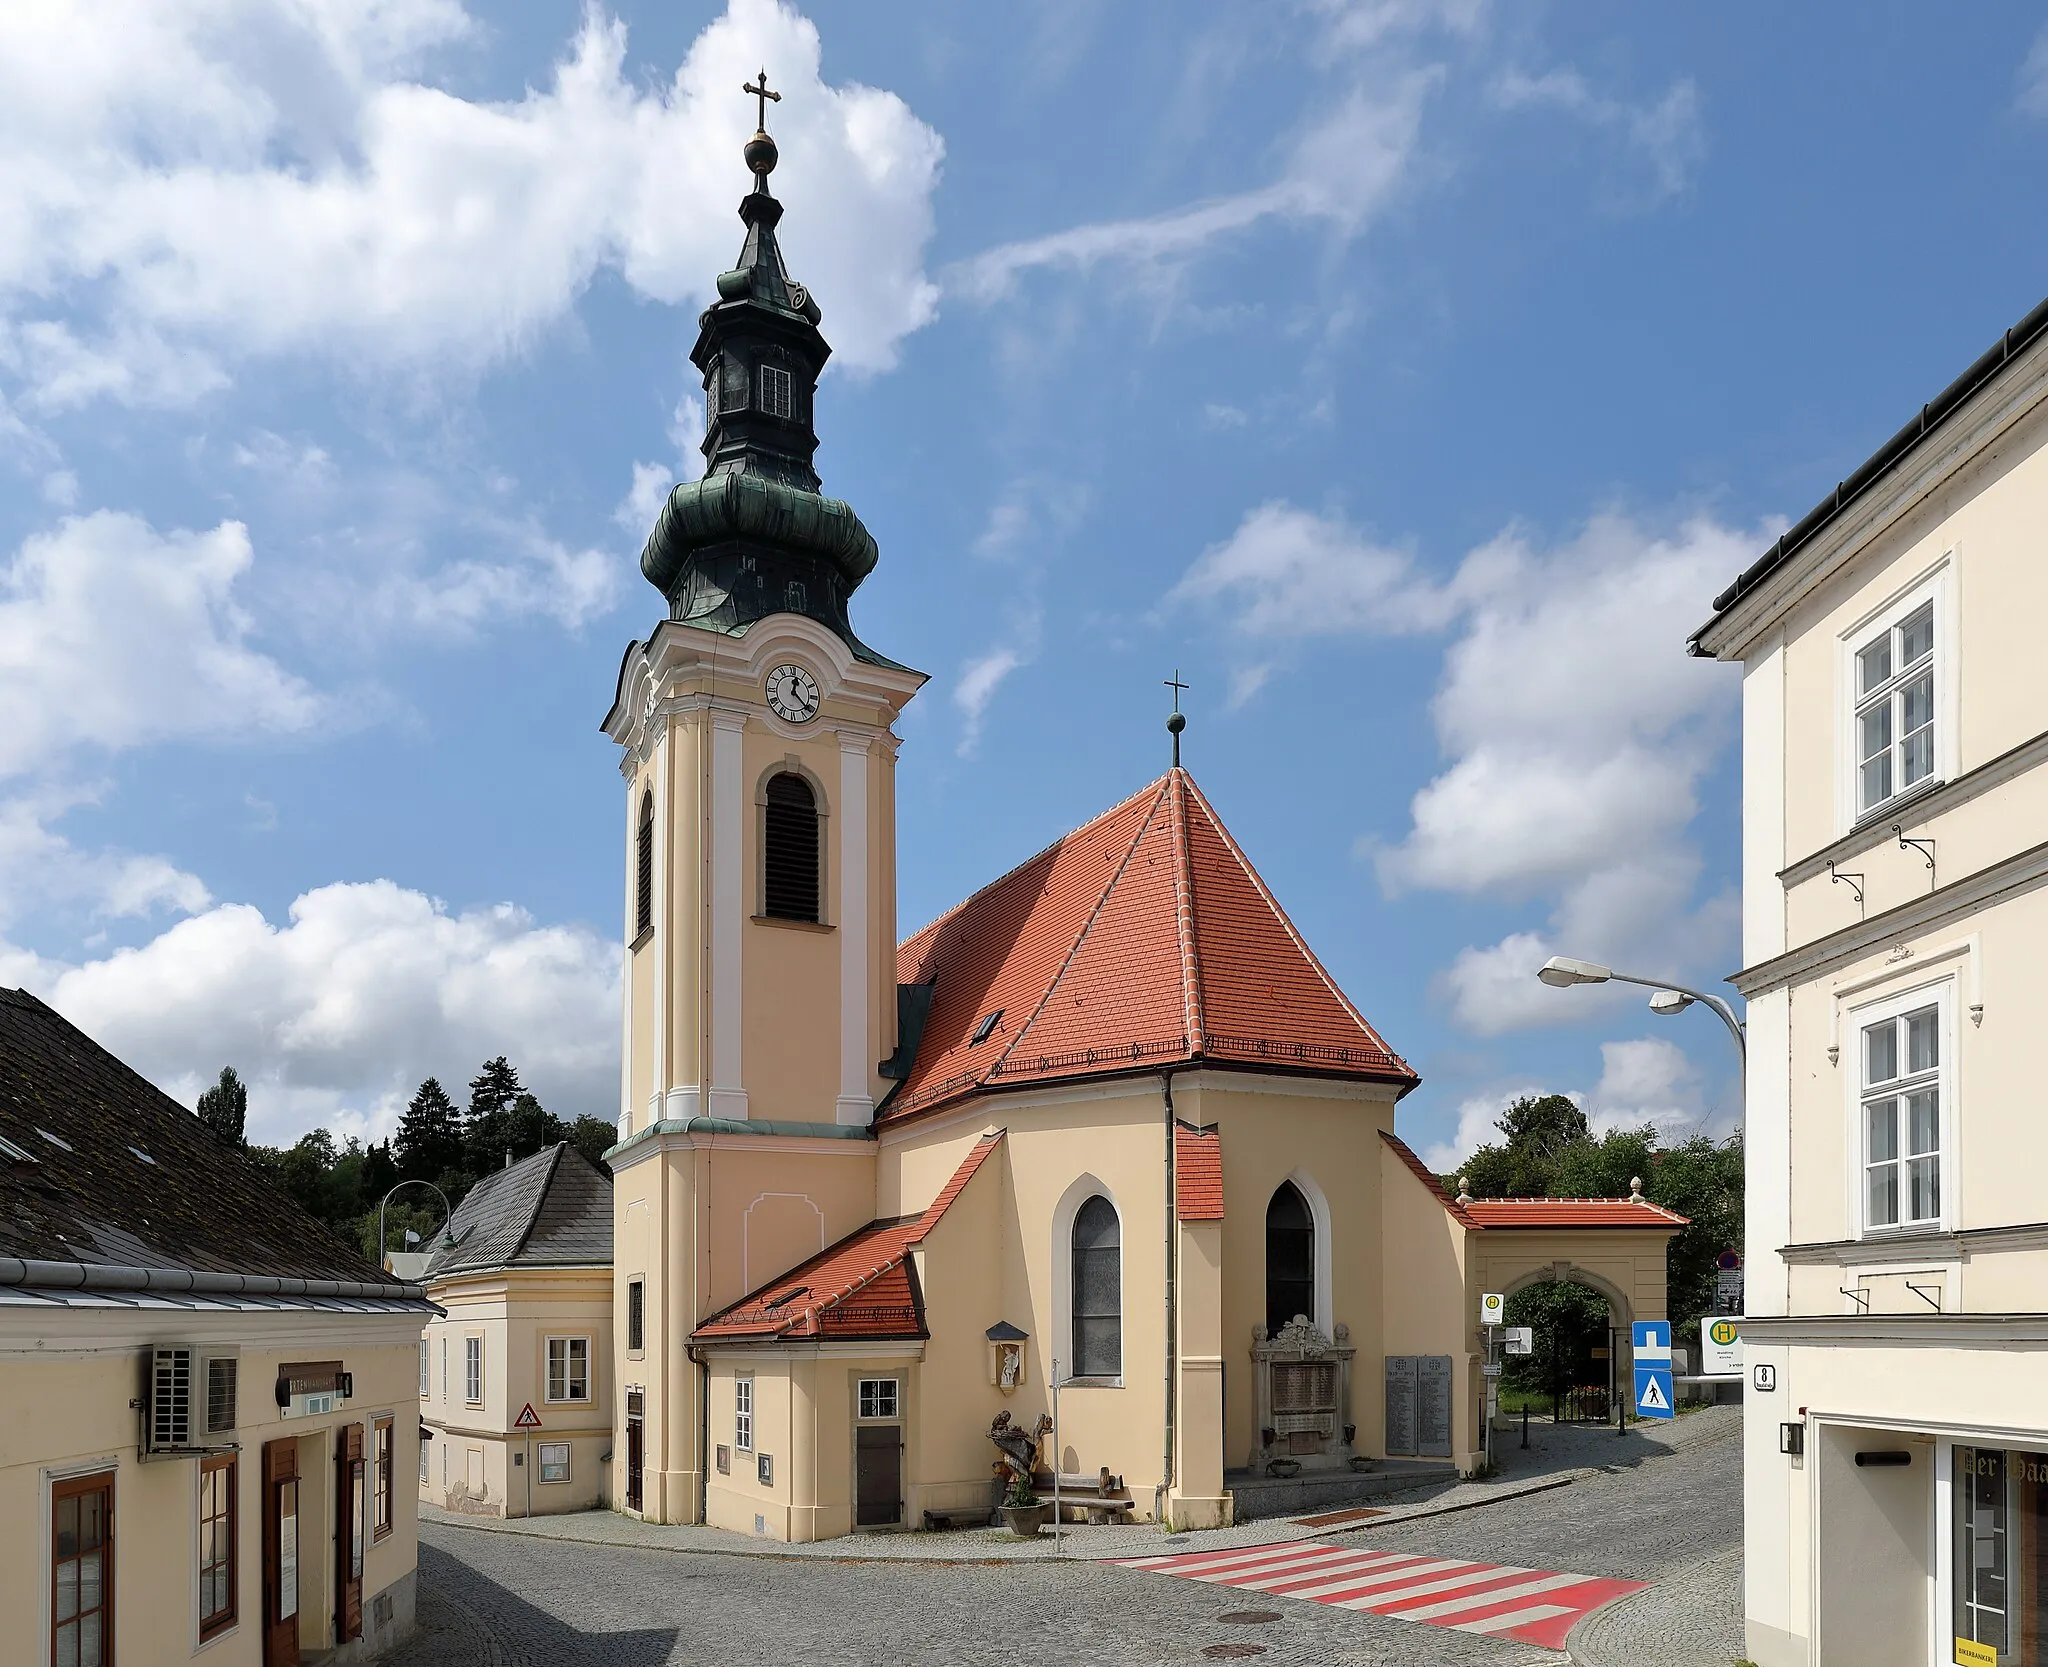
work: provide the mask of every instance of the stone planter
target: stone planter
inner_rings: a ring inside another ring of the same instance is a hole
[[[1300,1461],[1290,1458],[1277,1458],[1268,1462],[1267,1469],[1269,1475],[1282,1479],[1290,1479],[1300,1474],[1303,1467]]]
[[[1037,1537],[1050,1517],[1052,1509],[1051,1503],[1041,1502],[1033,1505],[1020,1505],[1006,1504],[1001,1507],[1001,1513],[1010,1532],[1021,1537]]]

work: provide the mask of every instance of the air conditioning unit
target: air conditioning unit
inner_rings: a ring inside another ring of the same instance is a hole
[[[238,1419],[238,1356],[234,1350],[205,1349],[191,1345],[161,1345],[152,1348],[147,1357],[140,1452],[144,1456],[181,1456],[234,1449]]]

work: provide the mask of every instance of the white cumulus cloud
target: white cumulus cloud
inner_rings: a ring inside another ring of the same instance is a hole
[[[731,213],[747,183],[738,153],[753,116],[738,86],[767,62],[787,91],[774,119],[785,160],[774,184],[789,208],[784,242],[796,272],[820,294],[839,361],[859,371],[892,365],[900,339],[932,317],[937,293],[921,269],[943,144],[892,92],[823,81],[817,28],[779,0],[731,0],[665,81],[628,67],[625,26],[593,6],[550,74],[515,100],[465,99],[424,78],[426,66],[479,34],[478,22],[454,0],[196,0],[169,8],[143,0],[43,0],[0,10],[0,362],[44,404],[189,401],[215,388],[250,354],[328,355],[349,366],[471,372],[519,349],[561,319],[597,274],[613,271],[642,297],[694,306],[738,250],[742,229]]]
[[[616,1117],[619,980],[617,947],[580,928],[542,926],[510,904],[455,912],[417,891],[382,880],[322,886],[298,897],[282,925],[247,904],[218,904],[179,922],[139,947],[66,967],[16,954],[14,970],[67,1017],[127,1062],[189,1103],[226,1063],[252,1081],[251,1139],[287,1143],[314,1123],[370,1135],[387,1134],[411,1089],[431,1073],[453,1088],[490,1056],[506,1053],[556,1114]]]

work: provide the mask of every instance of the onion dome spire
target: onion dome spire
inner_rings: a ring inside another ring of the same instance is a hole
[[[879,559],[873,538],[846,503],[822,496],[813,460],[818,444],[813,419],[815,389],[831,350],[818,328],[822,310],[805,287],[790,278],[775,234],[784,210],[767,188],[780,152],[765,128],[766,104],[780,99],[763,72],[742,89],[757,100],[757,130],[742,150],[754,184],[737,209],[746,231],[737,264],[716,278],[716,300],[703,313],[691,360],[705,379],[705,476],[674,488],[641,555],[642,572],[667,597],[672,620],[733,634],[771,613],[794,612],[816,619],[840,636],[861,658],[888,664],[857,640],[847,616],[847,599]]]

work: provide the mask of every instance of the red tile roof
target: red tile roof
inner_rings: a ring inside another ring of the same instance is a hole
[[[1224,1201],[1219,1129],[1198,1129],[1175,1123],[1175,1189],[1178,1219],[1186,1221],[1224,1220]]]
[[[1404,1093],[1419,1080],[1354,1008],[1310,950],[1185,771],[1177,768],[985,888],[899,946],[898,977],[905,985],[937,981],[932,1004],[911,1069],[879,1121],[915,1116],[986,1090],[1200,1061],[1393,1083]]]
[[[1441,1180],[1406,1143],[1390,1132],[1382,1130],[1381,1137],[1427,1189],[1441,1201],[1448,1212],[1465,1226],[1470,1227],[1477,1225],[1467,1213],[1466,1209],[1445,1191]]]
[[[1486,1229],[1597,1228],[1661,1228],[1673,1230],[1688,1225],[1690,1219],[1641,1198],[1578,1199],[1574,1198],[1520,1198],[1512,1199],[1475,1199],[1463,1206],[1464,1212],[1477,1226]]]
[[[693,1340],[762,1341],[787,1338],[882,1339],[927,1337],[920,1290],[909,1262],[909,1250],[923,1242],[1004,1135],[999,1129],[981,1137],[930,1206],[917,1214],[870,1223],[707,1320],[693,1334]]]

